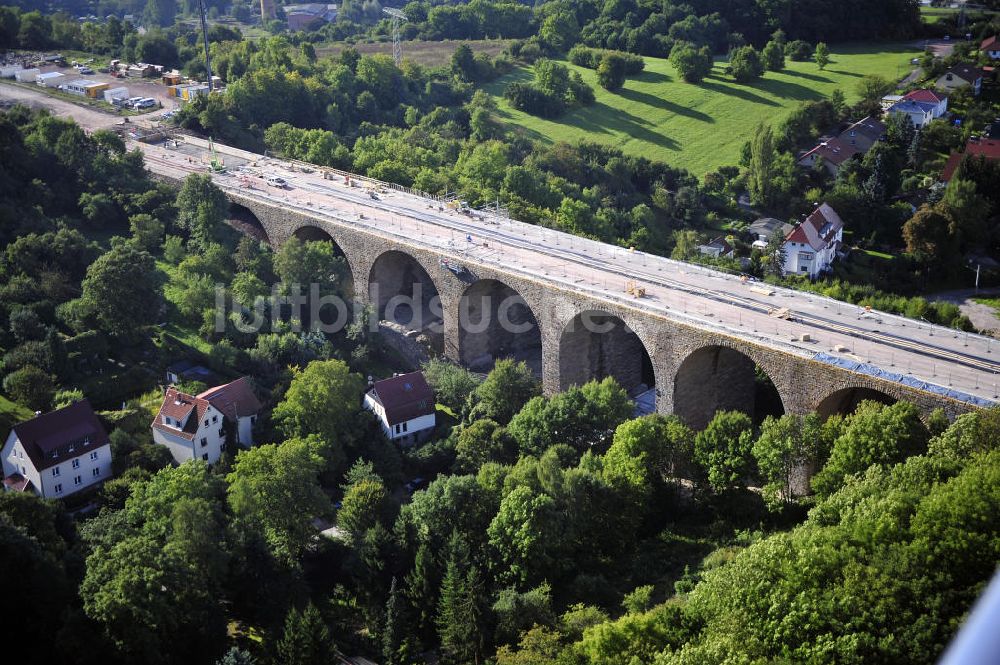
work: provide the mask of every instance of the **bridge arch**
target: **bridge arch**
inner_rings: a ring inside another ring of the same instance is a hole
[[[505,282],[495,279],[480,279],[466,287],[459,301],[458,324],[459,355],[462,363],[473,370],[489,371],[497,359],[508,357],[526,362],[536,375],[542,376],[542,341],[541,330],[535,313],[523,296]]]
[[[355,295],[355,285],[357,281],[354,276],[354,267],[350,258],[341,244],[326,230],[318,226],[310,224],[304,224],[295,228],[290,237],[293,237],[302,242],[328,242],[332,247],[334,255],[343,259],[346,269],[343,274],[341,290],[345,297],[349,300],[353,299]]]
[[[242,233],[256,239],[269,244],[273,244],[265,227],[258,216],[250,209],[238,203],[230,202],[229,209],[229,224]]]
[[[565,390],[574,385],[581,385],[591,380],[599,380],[611,375],[633,398],[656,387],[655,368],[646,344],[629,324],[618,316],[601,310],[591,309],[577,313],[564,327],[559,338],[559,390]]]
[[[744,351],[723,343],[700,346],[686,355],[675,373],[673,391],[673,412],[692,428],[699,429],[705,427],[718,410],[733,410],[742,411],[758,422],[768,415],[782,415],[786,410],[782,396],[765,368],[766,364]]]
[[[412,330],[438,332],[442,331],[443,311],[439,287],[427,269],[418,260],[408,253],[400,250],[389,250],[380,254],[372,264],[368,279],[369,301],[374,308],[379,320],[389,320]]]
[[[815,412],[824,420],[833,415],[848,415],[854,412],[862,401],[873,401],[888,405],[896,403],[897,398],[881,390],[867,386],[848,386],[835,391],[823,398],[815,407]]]

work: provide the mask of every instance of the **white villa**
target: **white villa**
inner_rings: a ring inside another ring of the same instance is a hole
[[[6,491],[32,491],[44,498],[63,498],[104,481],[112,476],[112,456],[109,438],[88,400],[84,399],[67,406],[16,425],[9,434],[2,449],[3,483]]]

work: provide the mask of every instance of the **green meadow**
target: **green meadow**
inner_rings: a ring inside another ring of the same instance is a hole
[[[717,61],[711,75],[699,84],[684,83],[666,59],[646,58],[646,69],[641,75],[628,79],[623,89],[611,93],[598,86],[595,72],[566,63],[572,69],[577,70],[596,92],[596,102],[550,121],[512,109],[501,96],[507,83],[532,78],[531,67],[522,67],[486,87],[488,91],[497,96],[502,119],[521,128],[532,137],[547,142],[592,140],[618,146],[627,153],[663,161],[701,175],[720,166],[738,163],[740,148],[759,121],[778,123],[802,102],[823,99],[839,88],[850,102],[857,101],[856,85],[860,78],[871,73],[898,81],[911,71],[909,61],[921,52],[909,44],[883,44],[840,47],[832,53],[832,62],[822,72],[814,62],[787,62],[784,72],[767,72],[763,78],[749,84],[739,84],[724,73],[726,62]]]

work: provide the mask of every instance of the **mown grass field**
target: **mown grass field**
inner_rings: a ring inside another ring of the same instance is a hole
[[[745,86],[724,74],[726,62],[716,62],[712,75],[699,84],[684,83],[666,59],[646,58],[646,70],[637,77],[628,79],[622,91],[608,92],[598,85],[594,71],[572,65],[596,91],[595,103],[550,121],[512,109],[501,96],[510,81],[531,79],[532,69],[522,67],[486,87],[498,99],[501,119],[522,129],[533,138],[548,142],[591,140],[618,146],[627,153],[659,160],[687,169],[699,176],[722,165],[737,164],[741,147],[759,121],[778,123],[802,102],[826,97],[839,88],[850,102],[857,101],[856,84],[864,75],[875,74],[897,81],[910,72],[910,59],[919,55],[919,49],[908,44],[842,46],[832,54],[832,61],[823,72],[812,62],[788,62],[784,72],[767,72],[763,78]]]

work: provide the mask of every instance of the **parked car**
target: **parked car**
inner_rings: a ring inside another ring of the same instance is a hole
[[[157,103],[155,99],[151,98],[141,98],[135,105],[135,109],[146,108],[150,108],[155,107]]]
[[[281,177],[275,176],[269,176],[266,180],[267,184],[273,187],[281,188],[285,188],[287,185],[287,181]]]

